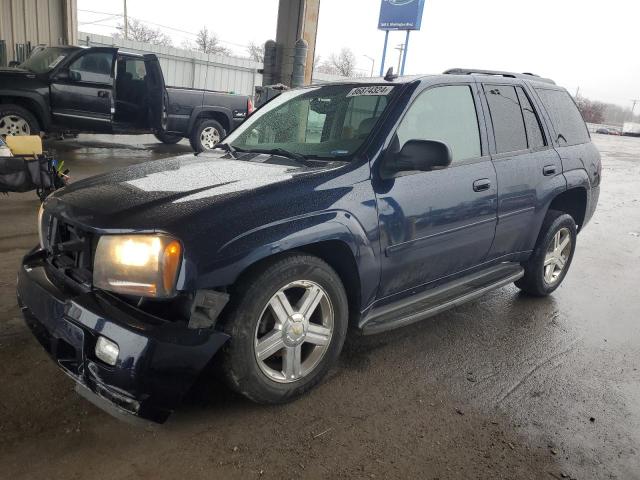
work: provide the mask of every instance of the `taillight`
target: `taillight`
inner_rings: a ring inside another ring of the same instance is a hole
[[[248,98],[247,103],[247,116],[251,115],[255,109],[254,106],[253,102],[251,98]]]

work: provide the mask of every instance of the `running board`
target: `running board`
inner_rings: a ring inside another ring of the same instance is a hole
[[[518,264],[506,263],[472,274],[436,288],[428,290],[416,296],[408,298],[374,309],[361,321],[359,326],[365,335],[374,334],[402,327],[427,318],[477,298],[492,290],[505,286],[521,278],[524,274],[523,268]]]

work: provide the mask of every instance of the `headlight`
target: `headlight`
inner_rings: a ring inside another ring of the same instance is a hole
[[[93,283],[96,287],[114,292],[131,295],[164,298],[173,296],[175,292],[175,286],[182,255],[182,248],[180,242],[170,237],[161,235],[105,235],[99,239],[94,259]]]

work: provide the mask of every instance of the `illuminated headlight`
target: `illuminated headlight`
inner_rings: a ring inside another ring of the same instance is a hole
[[[99,239],[94,259],[93,282],[95,287],[118,293],[140,296],[163,298],[172,297],[175,293],[175,287],[182,256],[182,248],[180,242],[170,237],[161,235],[105,235]]]
[[[116,343],[104,337],[100,336],[96,342],[95,353],[96,357],[107,364],[114,366],[117,360],[119,352],[119,348]]]

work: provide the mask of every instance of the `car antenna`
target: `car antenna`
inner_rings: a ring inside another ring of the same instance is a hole
[[[384,78],[385,81],[392,81],[399,77],[395,74],[393,72],[393,67],[390,67],[387,71]]]

